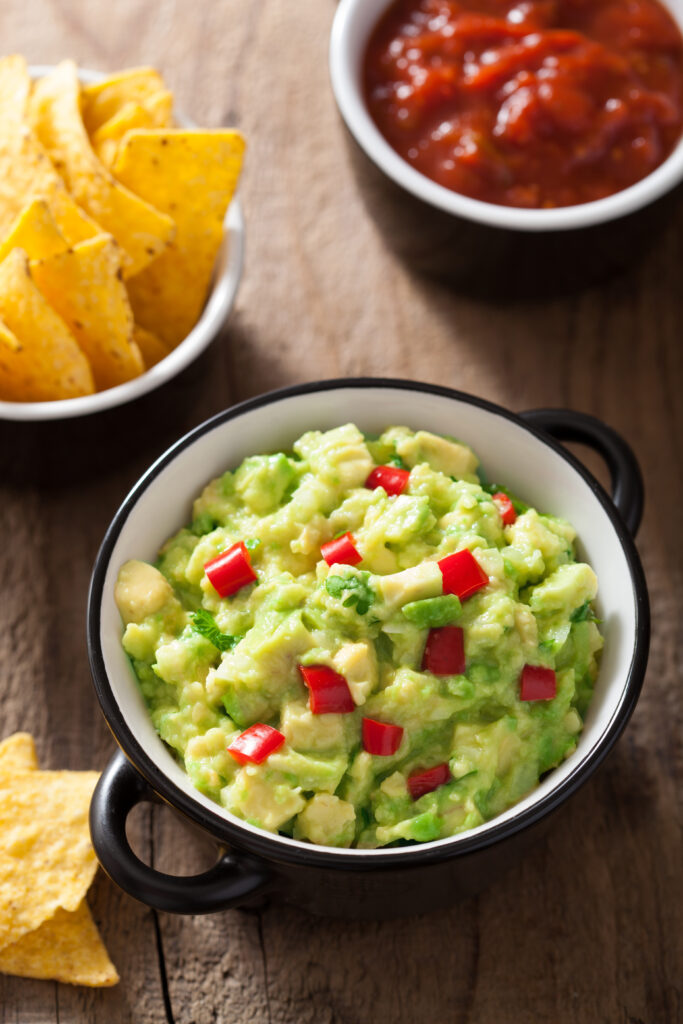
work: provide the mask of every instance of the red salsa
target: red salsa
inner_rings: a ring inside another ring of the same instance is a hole
[[[578,204],[610,196],[643,178],[661,164],[675,146],[683,126],[683,37],[673,18],[657,0],[396,0],[378,23],[369,41],[364,64],[364,90],[369,111],[386,140],[412,166],[446,188],[484,201],[516,207],[548,208]]]

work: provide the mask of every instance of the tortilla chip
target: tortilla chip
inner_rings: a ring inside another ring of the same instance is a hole
[[[60,909],[33,932],[29,932],[16,942],[0,950],[0,972],[26,977],[57,980],[74,984],[97,986],[111,986],[119,980],[116,970],[109,958],[90,913],[87,903],[84,899],[73,912]],[[21,772],[38,770],[38,763],[33,737],[28,733],[19,732],[0,742],[0,772]]]
[[[0,358],[3,347],[7,349],[11,352],[17,352],[21,351],[22,346],[16,337],[2,321],[0,321]]]
[[[169,122],[173,104],[173,98],[171,92],[165,91],[151,96],[146,106],[133,102],[126,103],[120,110],[94,132],[91,141],[95,153],[105,166],[110,167],[115,160],[120,140],[126,132],[135,128],[146,128],[163,127]]]
[[[29,104],[29,112],[31,123],[72,195],[95,220],[118,241],[124,253],[124,275],[136,274],[162,252],[175,233],[175,226],[172,219],[138,196],[134,195],[116,181],[98,159],[92,149],[80,114],[80,87],[76,65],[71,61],[66,61],[36,83]]]
[[[31,84],[25,59],[20,55],[11,55],[0,59],[0,109],[5,119],[13,115],[18,119],[23,120],[30,92]]]
[[[0,742],[0,772],[7,771],[26,771],[38,769],[38,761],[33,738],[29,733],[18,732]]]
[[[81,106],[84,124],[88,134],[93,135],[98,128],[111,119],[128,103],[134,103],[146,107],[150,99],[160,92],[167,92],[164,80],[157,70],[149,67],[129,69],[115,74],[108,78],[84,87],[81,94]]]
[[[144,372],[144,365],[139,351],[133,343],[133,318],[126,288],[121,279],[120,250],[111,236],[103,234],[73,247],[68,251],[49,258],[31,262],[31,272],[37,286],[53,308],[66,323],[89,361],[97,389],[102,390],[130,380]]]
[[[0,262],[13,248],[20,248],[32,259],[39,259],[51,256],[66,250],[68,245],[58,228],[47,204],[44,199],[34,199],[20,214],[0,247]]]
[[[88,822],[89,803],[99,776],[97,772],[16,771],[0,774],[0,950],[15,942],[53,917],[59,908],[74,912],[83,900],[97,870],[97,862],[90,841]]]
[[[169,354],[169,348],[152,332],[136,324],[134,328],[134,339],[141,353],[146,369],[148,369],[155,365]]]
[[[69,243],[74,243],[96,235],[100,229],[76,204],[34,133],[30,129],[26,119],[30,80],[24,59],[20,57],[0,58],[0,238],[6,234],[22,211],[33,198],[44,198],[61,232]]]
[[[0,264],[0,317],[22,346],[17,350],[4,344],[0,346],[0,398],[11,401],[38,401],[55,400],[89,394],[94,391],[94,382],[88,361],[67,327],[35,285],[30,272],[28,259],[22,250],[15,249]]]
[[[170,246],[154,263],[128,282],[135,319],[144,327],[155,332],[171,348],[185,338],[200,316],[211,280],[215,261],[223,236],[223,223],[227,208],[237,186],[245,144],[240,132],[226,130],[202,131],[137,129],[126,134],[120,144],[113,172],[121,182],[144,199],[153,199],[158,208],[172,216],[177,226],[177,234]]]
[[[91,136],[92,147],[99,159],[105,167],[111,167],[115,160],[120,142],[124,135],[133,128],[162,128],[165,123],[164,116],[159,121],[153,112],[138,103],[130,102],[123,105],[120,111],[98,128]],[[173,98],[170,92],[156,94],[169,104],[169,112],[173,105]]]
[[[55,980],[67,983],[97,987],[111,986],[119,982],[119,976],[107,953],[85,899],[72,913],[59,908],[53,917],[45,922],[36,930],[25,935],[16,942],[0,950],[0,972],[24,977]]]

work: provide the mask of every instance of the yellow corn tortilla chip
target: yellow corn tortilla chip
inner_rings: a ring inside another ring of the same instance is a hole
[[[0,108],[4,118],[14,117],[20,120],[24,118],[30,92],[31,84],[25,59],[19,55],[11,55],[0,59]]]
[[[11,352],[17,352],[21,351],[22,346],[16,337],[5,324],[0,321],[0,358],[3,347]]]
[[[124,275],[136,274],[162,252],[175,233],[174,220],[140,197],[130,192],[115,180],[98,159],[91,147],[80,113],[80,87],[76,66],[72,61],[65,61],[35,84],[29,104],[29,112],[31,123],[73,197],[102,227],[116,238],[125,254]]]
[[[228,130],[201,131],[137,129],[127,133],[121,141],[113,172],[121,182],[144,199],[153,197],[157,207],[172,216],[177,226],[176,237],[166,251],[151,265],[128,282],[135,319],[172,348],[186,336],[198,320],[206,298],[217,253],[223,237],[223,222],[227,208],[237,186],[245,144],[240,132]]]
[[[169,349],[159,338],[150,331],[136,324],[134,328],[134,339],[141,353],[146,369],[148,369],[155,365],[169,354]]]
[[[26,771],[38,769],[38,761],[33,738],[29,733],[20,732],[12,735],[0,742],[0,772],[9,771]]]
[[[127,104],[132,102],[146,107],[150,98],[161,92],[167,92],[163,78],[154,68],[143,67],[124,70],[96,83],[84,87],[81,96],[81,105],[83,121],[88,134],[92,135],[99,127],[112,118]]]
[[[105,166],[111,167],[115,159],[120,141],[126,132],[135,128],[145,128],[164,127],[170,123],[173,103],[173,98],[171,92],[165,91],[151,96],[146,106],[131,101],[127,103],[107,121],[94,131],[91,141],[95,153]]]
[[[75,984],[98,986],[114,985],[119,979],[116,970],[109,958],[90,913],[87,903],[84,899],[73,912],[60,909],[33,932],[29,932],[16,942],[0,950],[0,973],[36,978],[50,979]],[[38,762],[33,738],[29,733],[19,732],[0,742],[0,772],[19,772],[38,770]]]
[[[0,973],[40,979],[49,979],[72,984],[100,987],[112,986],[119,981],[119,976],[105,948],[85,900],[72,913],[59,908],[52,917],[35,930],[26,934],[16,942],[0,950]]]
[[[45,258],[65,251],[69,246],[57,226],[46,201],[42,199],[35,199],[23,210],[0,246],[0,262],[13,248],[20,248],[32,259]]]
[[[99,776],[97,772],[16,771],[0,774],[0,950],[17,941],[52,917],[59,908],[74,912],[83,900],[95,874],[97,863],[90,841],[88,823],[88,810],[91,796]]]
[[[4,237],[27,204],[34,198],[44,198],[60,231],[70,244],[95,235],[100,229],[78,206],[69,193],[42,146],[26,120],[30,81],[24,59],[20,57],[0,58],[0,238]]]
[[[15,249],[0,264],[0,317],[19,342],[20,349],[13,349],[4,344],[0,346],[0,399],[12,401],[49,401],[89,394],[94,391],[94,382],[88,361],[64,322],[53,309],[36,286],[30,272],[28,259],[22,250]]]
[[[89,361],[97,389],[102,390],[130,380],[144,372],[144,365],[139,351],[133,340],[133,317],[126,289],[121,278],[120,250],[111,235],[101,235],[77,245],[68,251],[43,260],[31,261],[31,272],[37,286],[53,308],[66,323]]]

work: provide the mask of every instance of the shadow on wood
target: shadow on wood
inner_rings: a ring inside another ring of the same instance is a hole
[[[214,410],[207,407],[207,391],[218,370],[220,335],[200,357],[177,376],[161,387],[132,402],[88,416],[55,421],[36,422],[0,421],[0,472],[6,482],[21,485],[59,486],[100,477],[142,457],[145,464],[150,463],[193,425],[208,417]]]
[[[474,298],[503,302],[562,296],[604,281],[639,261],[654,244],[662,230],[672,219],[683,195],[683,184],[644,209],[614,221],[573,231],[531,232],[507,230],[476,223],[444,212],[424,202],[393,182],[375,165],[345,129],[345,136],[352,166],[364,206],[380,229],[387,244],[412,271],[443,281],[464,294]]]

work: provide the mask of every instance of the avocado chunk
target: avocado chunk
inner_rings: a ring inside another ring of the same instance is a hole
[[[432,468],[445,475],[462,479],[474,478],[478,465],[478,459],[469,447],[459,442],[453,441],[426,431],[420,431],[396,442],[396,451],[410,467],[426,461]]]
[[[272,512],[280,506],[288,490],[293,486],[297,479],[295,464],[282,453],[273,455],[256,456],[246,459],[234,475],[234,484],[235,490],[250,511],[258,515],[265,515]]]
[[[250,823],[267,831],[274,832],[303,810],[306,802],[298,786],[279,772],[274,770],[266,763],[261,765],[248,765],[238,770],[233,781],[221,790],[221,801],[226,808]]]
[[[408,603],[402,607],[402,614],[411,622],[422,628],[438,628],[457,622],[462,607],[457,595],[447,594],[438,597],[430,598]]]
[[[320,792],[311,798],[304,809],[297,817],[294,833],[295,838],[308,840],[314,843],[326,846],[349,847],[354,837],[356,813],[352,804],[333,795]]]
[[[302,622],[300,611],[279,617],[273,614],[265,621],[251,629],[234,649],[225,653],[219,666],[208,675],[207,684],[210,693],[217,699],[221,699],[230,717],[241,727],[246,727],[257,721],[267,721],[277,716],[283,698],[304,692],[303,684],[297,669],[297,658],[313,645],[312,637]]]

